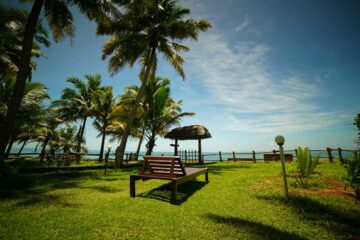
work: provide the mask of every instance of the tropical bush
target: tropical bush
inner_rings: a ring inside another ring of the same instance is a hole
[[[353,158],[347,161],[346,162],[345,167],[347,171],[347,175],[345,178],[348,182],[349,184],[355,191],[356,196],[357,200],[360,200],[360,159],[359,152],[354,152],[353,157]]]
[[[298,173],[295,178],[296,180],[301,186],[306,187],[308,186],[308,180],[310,176],[314,171],[318,163],[319,157],[320,159],[320,154],[318,154],[313,158],[312,159],[311,151],[306,146],[303,150],[301,147],[298,147],[297,152],[297,167]]]

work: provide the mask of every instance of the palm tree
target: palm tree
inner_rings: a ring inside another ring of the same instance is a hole
[[[103,156],[105,140],[108,125],[111,124],[109,120],[111,112],[115,105],[115,101],[113,97],[112,91],[112,87],[108,87],[103,90],[99,90],[93,93],[93,116],[95,116],[95,119],[93,123],[94,127],[99,131],[99,135],[102,135],[101,146],[100,150],[99,161],[103,161]]]
[[[139,140],[136,152],[136,159],[139,155],[139,154],[144,137],[145,131],[146,129],[144,116],[146,115],[145,110],[143,107],[143,98],[137,108],[137,111],[136,116],[133,123],[131,131],[131,136],[132,136],[139,139]],[[137,86],[133,85],[125,88],[125,93],[121,96],[119,104],[124,108],[127,109],[127,118],[122,120],[124,123],[124,127],[128,121],[129,118],[131,113],[131,107],[135,104],[137,95],[138,95],[139,89]]]
[[[188,39],[197,40],[198,34],[205,31],[212,26],[205,20],[184,19],[184,17],[190,13],[189,9],[178,6],[176,0],[150,0],[148,1],[119,1],[125,10],[122,16],[115,20],[98,24],[98,34],[102,35],[109,34],[113,36],[104,43],[103,52],[103,59],[109,57],[109,70],[113,75],[127,65],[131,67],[139,60],[142,66],[140,74],[141,85],[127,125],[121,140],[117,160],[121,165],[128,137],[129,136],[138,105],[141,100],[144,89],[148,81],[155,78],[158,60],[158,53],[160,53],[170,62],[173,67],[182,78],[186,77],[182,66],[185,62],[179,53],[182,51],[188,51],[189,48],[175,41],[177,40],[182,41]]]
[[[357,139],[354,140],[355,144],[357,144],[360,149],[360,113],[359,113],[355,115],[353,124],[356,128],[357,132]]]
[[[20,62],[21,46],[23,35],[25,29],[26,21],[29,15],[27,11],[19,9],[13,8],[6,8],[0,2],[0,72],[0,76],[3,77],[7,75],[16,75],[19,70]],[[34,57],[39,57],[41,56],[39,43],[49,47],[50,43],[47,38],[48,34],[46,30],[43,26],[40,18],[36,26],[33,44],[31,54]],[[36,66],[36,64],[32,59],[29,63],[29,68],[33,70]]]
[[[72,126],[68,125],[64,128],[61,128],[58,133],[59,137],[59,142],[60,148],[62,151],[64,157],[73,151],[75,151],[77,148],[77,130],[76,126]]]
[[[20,130],[19,133],[16,138],[19,143],[21,146],[18,152],[18,155],[20,155],[24,148],[26,144],[36,139],[39,133],[39,125],[35,124],[27,123],[23,125]]]
[[[44,101],[49,98],[47,90],[43,84],[35,82],[27,82],[25,88],[25,92],[21,102],[19,112],[15,121],[14,126],[11,132],[11,136],[9,140],[8,145],[6,152],[6,156],[10,152],[13,142],[17,140],[17,135],[21,134],[24,129],[24,125],[32,126],[41,121],[41,117],[44,113]],[[15,77],[4,77],[0,84],[0,122],[2,122],[8,110],[12,103],[10,102],[9,95],[13,92],[15,84]]]
[[[46,153],[46,148],[49,142],[51,143],[54,140],[58,140],[58,132],[56,131],[58,127],[61,123],[61,119],[57,118],[57,114],[54,109],[49,108],[46,112],[43,117],[43,120],[41,124],[42,127],[40,128],[38,132],[37,140],[41,145],[42,143],[42,149],[40,155],[40,163],[41,161],[42,163]]]
[[[101,75],[97,74],[95,75],[85,75],[86,82],[76,77],[70,77],[66,80],[73,85],[73,87],[64,89],[60,100],[53,101],[53,106],[58,108],[58,113],[60,118],[65,121],[72,121],[81,120],[81,124],[79,128],[76,152],[80,154],[81,146],[82,142],[87,120],[92,114],[93,93],[101,89]],[[80,159],[81,155],[77,155],[77,163]]]
[[[145,118],[146,128],[147,150],[146,155],[151,155],[152,151],[155,146],[156,138],[157,135],[164,135],[169,129],[173,125],[179,124],[181,118],[185,116],[193,116],[195,113],[186,112],[182,112],[181,107],[182,101],[176,102],[170,97],[170,88],[169,90],[170,81],[169,79],[157,77],[153,80],[149,81],[145,88],[144,95],[144,103],[146,111]]]
[[[31,58],[33,46],[33,41],[40,14],[44,7],[44,14],[47,19],[53,34],[55,41],[60,41],[66,36],[72,37],[74,33],[73,17],[69,9],[70,6],[75,6],[90,19],[94,19],[98,21],[106,17],[105,13],[111,11],[116,14],[116,10],[109,1],[99,0],[46,0],[33,0],[33,4],[29,15],[27,19],[21,45],[21,49],[19,70],[17,74],[16,82],[14,90],[11,96],[11,104],[8,110],[4,121],[0,128],[0,157],[2,157],[10,136],[14,121],[17,115],[24,92],[26,82],[31,73],[29,65]]]

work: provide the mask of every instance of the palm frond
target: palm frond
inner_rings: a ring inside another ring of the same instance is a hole
[[[56,42],[60,41],[66,36],[73,37],[74,35],[75,28],[73,24],[73,17],[68,7],[69,7],[66,1],[58,0],[54,0],[50,1],[44,1],[44,12],[47,19],[50,27],[53,33],[53,37]]]

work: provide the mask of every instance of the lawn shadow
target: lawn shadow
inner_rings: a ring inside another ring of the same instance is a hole
[[[240,169],[247,169],[252,167],[247,165],[243,165],[240,163],[236,165],[233,164],[229,165],[222,165],[210,166],[208,167],[209,171],[209,173],[219,175],[226,174],[227,171],[236,171]]]
[[[102,186],[86,186],[84,187],[77,187],[80,189],[89,189],[98,191],[104,193],[115,193],[120,192],[125,190],[122,190],[116,189],[112,187]]]
[[[276,204],[282,204],[293,209],[296,213],[297,212],[302,219],[305,219],[321,225],[329,231],[344,239],[359,239],[360,233],[360,211],[354,210],[348,210],[340,208],[336,208],[333,206],[326,205],[320,202],[310,198],[302,196],[290,196],[288,200],[282,197],[278,196],[257,196],[257,198],[261,200],[272,201]]]
[[[42,207],[47,206],[55,206],[53,205],[64,207],[78,207],[82,204],[70,202],[72,203],[70,203],[65,201],[64,198],[67,197],[62,195],[44,194],[40,194],[42,195],[38,195],[26,196],[17,203],[16,202],[16,206],[24,207],[28,206],[29,207],[36,205],[41,204]]]
[[[294,233],[289,232],[280,230],[272,226],[267,225],[260,223],[243,219],[236,217],[226,217],[214,214],[206,214],[205,216],[209,219],[216,223],[221,224],[225,224],[237,229],[241,229],[247,232],[258,239],[277,239],[282,240],[286,239],[297,240],[301,240],[308,239],[299,236]]]
[[[34,202],[36,202],[39,197],[43,195],[46,197],[50,192],[58,190],[67,189],[92,189],[104,193],[111,193],[120,191],[111,187],[103,186],[91,186],[93,185],[85,186],[81,186],[82,179],[92,179],[102,181],[116,181],[115,177],[103,178],[96,172],[92,171],[85,172],[79,171],[78,172],[72,171],[68,172],[62,171],[60,172],[56,172],[41,174],[18,174],[13,177],[7,186],[0,188],[0,200],[13,199],[23,199],[25,200],[34,196],[36,196]]]
[[[207,183],[208,182],[193,181],[189,181],[178,186],[177,188],[177,192],[176,201],[175,205],[180,205],[185,202],[194,194],[199,190],[204,187]],[[171,194],[171,183],[167,183],[158,187],[147,192],[138,194],[138,197],[141,197],[155,199],[166,202],[170,202]]]

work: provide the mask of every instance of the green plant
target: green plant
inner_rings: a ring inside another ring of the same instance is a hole
[[[359,113],[355,116],[353,124],[356,128],[357,132],[357,140],[356,138],[354,142],[360,147],[360,113]]]
[[[355,191],[356,196],[357,200],[360,200],[360,159],[359,152],[354,151],[356,152],[353,153],[353,157],[352,159],[347,161],[345,167],[347,171],[347,175],[345,178],[349,183],[349,184]]]
[[[295,178],[296,180],[301,186],[306,187],[310,176],[314,171],[318,163],[319,157],[320,159],[320,154],[317,154],[313,159],[310,151],[307,146],[303,149],[300,147],[298,147],[297,152],[297,166],[298,174]]]

